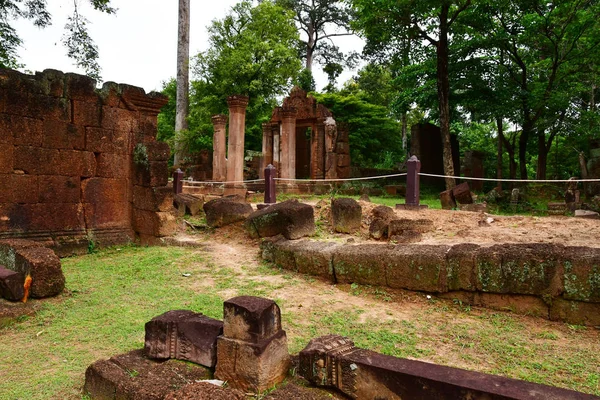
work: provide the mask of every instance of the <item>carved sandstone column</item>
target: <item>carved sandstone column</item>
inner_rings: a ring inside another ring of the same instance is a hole
[[[220,182],[225,181],[227,177],[226,140],[226,130],[227,116],[221,114],[212,116],[212,121],[214,129],[213,144],[213,181]]]
[[[262,142],[262,160],[261,165],[259,171],[259,178],[264,178],[264,170],[269,164],[273,164],[273,136],[272,123],[263,123],[262,126],[263,141]]]
[[[281,124],[274,125],[273,138],[273,164],[277,171],[277,177],[281,177],[281,166],[280,159],[281,161],[280,152],[280,146],[281,128]]]
[[[281,178],[296,178],[296,120],[297,110],[292,107],[282,109],[281,115],[282,115],[281,135],[280,139],[281,143],[281,152],[280,156],[281,170],[280,174]]]
[[[246,108],[249,100],[247,96],[234,95],[228,97],[227,101],[229,108],[229,132],[227,162],[227,181],[243,181],[244,156],[245,117]]]

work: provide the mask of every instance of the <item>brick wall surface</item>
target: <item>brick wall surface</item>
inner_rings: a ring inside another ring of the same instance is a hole
[[[137,232],[134,217],[136,210],[152,208],[157,211],[144,211],[146,219],[157,235],[170,234],[169,229],[160,227],[165,223],[172,228],[172,219],[164,213],[164,207],[148,205],[148,198],[141,204],[132,194],[136,191],[167,186],[169,149],[167,145],[156,141],[157,115],[167,99],[158,93],[146,94],[143,89],[131,86],[107,83],[99,90],[95,88],[95,81],[84,76],[51,70],[29,76],[6,68],[0,70],[0,238],[15,237],[30,238],[52,244],[64,254],[85,250],[89,241],[93,240],[101,245],[115,244],[128,240],[135,240]]]

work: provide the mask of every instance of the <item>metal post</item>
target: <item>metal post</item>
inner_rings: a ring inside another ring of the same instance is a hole
[[[420,199],[419,176],[421,164],[417,157],[413,155],[407,162],[407,182],[406,199],[405,204],[408,206],[419,206]]]
[[[173,191],[175,195],[182,193],[183,185],[183,172],[182,170],[178,168],[173,174]]]
[[[264,204],[271,204],[276,203],[276,192],[275,179],[277,172],[276,168],[270,163],[264,170],[265,181],[265,185]]]

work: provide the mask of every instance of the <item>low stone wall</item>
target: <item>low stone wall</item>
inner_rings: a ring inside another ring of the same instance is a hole
[[[263,258],[289,270],[324,277],[334,283],[354,283],[433,293],[445,298],[458,299],[468,304],[532,314],[553,320],[558,320],[576,324],[600,325],[600,248],[577,247],[538,243],[522,244],[500,244],[489,246],[481,246],[476,244],[442,245],[341,244],[306,240],[294,241],[276,238],[264,240],[261,245]]]

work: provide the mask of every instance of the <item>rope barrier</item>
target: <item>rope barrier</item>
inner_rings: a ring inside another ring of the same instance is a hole
[[[187,180],[183,180],[181,181],[185,183],[202,184],[211,184],[215,185],[230,184],[251,183],[259,182],[263,182],[265,180],[263,179],[254,179],[256,180],[236,181],[199,181]]]
[[[283,178],[273,178],[277,181],[284,181],[305,182],[313,182],[317,183],[328,182],[356,181],[364,180],[377,179],[381,179],[385,178],[406,176],[406,173],[402,173],[400,174],[396,174],[377,176],[368,177],[350,178],[324,179],[305,179]]]
[[[506,182],[516,182],[539,183],[561,183],[584,182],[600,182],[600,179],[580,179],[558,180],[541,180],[533,179],[529,180],[517,179],[508,179],[486,178],[478,178],[470,177],[452,176],[440,175],[424,173],[419,173],[420,176],[424,176],[440,178],[451,178],[465,180],[483,181]]]

